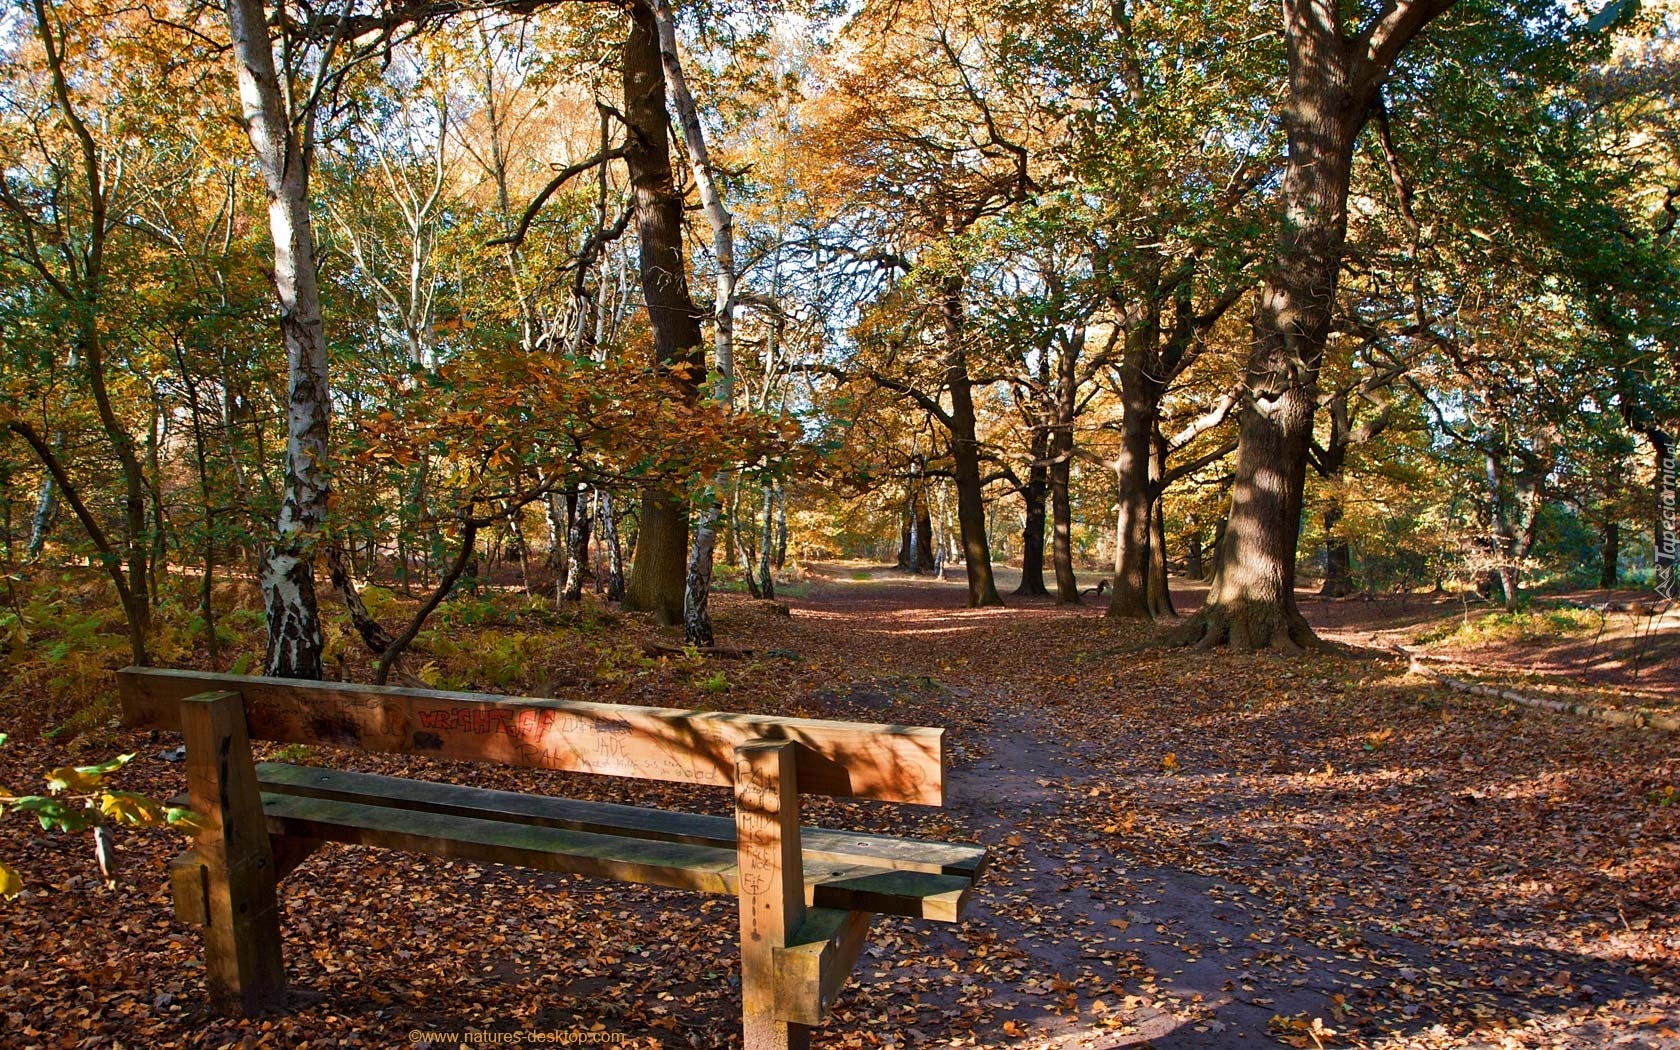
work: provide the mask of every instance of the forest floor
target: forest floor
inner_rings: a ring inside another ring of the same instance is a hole
[[[1138,649],[1149,629],[1105,621],[1097,604],[1058,609],[1047,599],[1012,599],[1009,609],[964,610],[960,582],[908,579],[875,567],[824,565],[787,600],[791,616],[732,595],[717,602],[719,634],[754,653],[738,660],[631,657],[658,632],[638,619],[601,612],[552,628],[560,642],[528,653],[533,675],[478,683],[518,691],[948,727],[949,801],[942,810],[817,802],[808,821],[985,842],[994,858],[960,927],[878,919],[852,985],[816,1038],[817,1047],[1680,1047],[1680,737],[1565,717],[1441,689],[1386,646],[1395,642],[1447,653],[1488,675],[1507,667],[1543,685],[1527,657],[1577,630],[1521,639],[1526,620],[1466,633],[1459,603],[1306,602],[1307,615],[1348,650],[1303,658]],[[108,889],[92,870],[86,839],[44,834],[15,818],[0,823],[0,851],[30,882],[28,894],[0,907],[0,1046],[443,1046],[452,1032],[612,1034],[630,1048],[727,1047],[738,1041],[733,910],[725,899],[334,845],[313,857],[283,886],[292,1010],[257,1022],[218,1018],[206,1012],[197,934],[172,920],[163,865],[181,844],[165,831],[124,836],[124,884]],[[61,762],[138,750],[121,786],[161,794],[181,789],[181,769],[157,757],[173,740],[102,727],[66,745],[38,733],[66,713],[34,705],[1,712],[0,784],[20,787]],[[527,790],[727,811],[720,793],[563,775],[294,748],[288,758]],[[1657,624],[1633,667],[1570,665],[1585,685],[1613,695],[1625,673],[1639,703],[1672,701],[1678,632]],[[440,640],[432,670],[455,673]]]

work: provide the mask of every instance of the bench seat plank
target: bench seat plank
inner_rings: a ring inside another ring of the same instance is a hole
[[[259,763],[256,768],[262,791],[547,827],[734,849],[736,844],[735,819],[545,796],[282,763]],[[987,855],[983,846],[915,840],[802,827],[801,838],[805,858],[820,862],[938,873],[976,880],[983,870]]]
[[[722,894],[738,895],[737,855],[734,848],[645,839],[288,794],[264,792],[263,807],[271,834],[392,848],[450,858],[612,878],[616,880]],[[806,901],[814,906],[955,922],[966,904],[972,881],[959,876],[917,871],[895,871],[867,865],[838,865],[805,858]]]

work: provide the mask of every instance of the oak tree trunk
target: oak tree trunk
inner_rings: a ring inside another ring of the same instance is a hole
[[[1144,374],[1142,352],[1128,347],[1121,367],[1123,408],[1120,449],[1112,464],[1117,480],[1115,565],[1107,616],[1111,618],[1146,620],[1151,618],[1149,595],[1150,525],[1150,466],[1157,400],[1145,388],[1149,381]]]
[[[1241,407],[1230,516],[1207,601],[1199,615],[1169,637],[1169,642],[1194,642],[1204,647],[1226,643],[1238,650],[1266,648],[1301,649],[1318,641],[1297,606],[1293,587],[1307,457],[1318,394],[1317,380],[1333,315],[1346,227],[1346,207],[1354,142],[1367,117],[1370,96],[1355,83],[1354,43],[1321,21],[1326,13],[1292,3],[1285,5],[1290,74],[1285,116],[1289,155],[1281,189],[1282,230],[1278,256],[1267,277],[1253,318],[1253,342],[1247,368],[1248,385]]]
[[[946,385],[951,395],[950,429],[958,503],[958,519],[968,584],[968,607],[1003,606],[995,584],[986,529],[986,515],[971,378],[968,370],[963,301],[963,278],[952,276],[944,280],[941,308],[946,348]]]

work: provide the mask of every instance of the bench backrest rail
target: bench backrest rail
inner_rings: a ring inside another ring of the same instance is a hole
[[[498,763],[513,766],[728,787],[736,783],[736,747],[761,739],[797,742],[794,758],[801,793],[937,806],[944,801],[944,731],[937,728],[846,722],[351,684],[132,667],[117,673],[125,720],[132,728],[181,729],[180,701],[192,695],[216,691],[238,692],[244,702],[249,739]]]

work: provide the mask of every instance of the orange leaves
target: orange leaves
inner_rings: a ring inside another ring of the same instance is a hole
[[[363,419],[348,452],[362,465],[388,470],[406,470],[422,460],[447,460],[457,485],[469,493],[505,489],[508,477],[566,476],[607,481],[656,481],[677,487],[693,484],[722,467],[786,456],[803,434],[792,417],[726,412],[708,399],[698,399],[677,375],[623,360],[601,362],[549,352],[527,353],[486,351],[391,383],[391,405]]]

